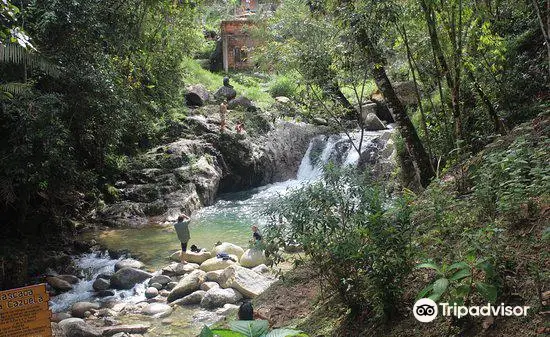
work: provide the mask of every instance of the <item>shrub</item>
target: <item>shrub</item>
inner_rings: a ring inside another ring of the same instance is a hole
[[[269,88],[269,92],[272,97],[284,96],[289,98],[293,97],[296,93],[297,87],[296,81],[286,76],[278,76],[270,83]]]
[[[314,266],[319,272],[327,289],[336,294],[351,311],[351,315],[357,315],[367,309],[373,311],[378,318],[388,318],[396,312],[397,303],[402,290],[402,281],[410,269],[410,220],[407,200],[400,198],[390,200],[383,189],[372,182],[368,177],[359,174],[354,170],[343,170],[326,167],[323,181],[302,188],[280,200],[269,213],[273,223],[266,231],[267,254],[277,254],[278,248],[292,243],[301,245]]]

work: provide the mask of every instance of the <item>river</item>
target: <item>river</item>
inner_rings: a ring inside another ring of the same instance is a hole
[[[191,238],[190,244],[209,249],[218,241],[231,242],[246,248],[251,237],[250,225],[258,224],[260,228],[268,225],[267,220],[263,213],[266,208],[280,197],[303,185],[316,181],[322,177],[322,167],[330,161],[337,161],[342,166],[355,164],[359,157],[344,134],[343,135],[319,136],[311,142],[303,158],[295,179],[268,185],[242,192],[219,195],[215,203],[192,214],[190,226]],[[140,229],[116,229],[87,234],[87,238],[93,237],[103,246],[109,249],[128,250],[135,257],[146,264],[146,269],[157,270],[169,264],[168,256],[179,249],[179,242],[172,226],[159,224]],[[96,300],[92,291],[92,282],[99,273],[114,271],[114,265],[118,260],[111,259],[105,254],[91,254],[75,257],[76,264],[83,270],[85,278],[71,291],[55,297],[50,302],[53,312],[65,311],[75,302],[85,300]],[[146,336],[195,336],[204,323],[211,323],[216,317],[209,317],[197,308],[178,308],[170,317],[172,324],[164,325],[159,322],[152,322],[153,328]],[[144,294],[145,284],[138,284],[134,289],[116,292],[115,300],[136,303],[145,299]],[[366,132],[363,142],[367,143],[382,133],[380,132]],[[355,134],[354,142],[358,142],[358,135]]]

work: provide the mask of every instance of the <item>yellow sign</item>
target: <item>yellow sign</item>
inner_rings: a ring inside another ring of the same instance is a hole
[[[52,333],[50,321],[51,315],[48,304],[49,296],[46,290],[45,284],[39,284],[0,292],[0,337],[52,337]]]

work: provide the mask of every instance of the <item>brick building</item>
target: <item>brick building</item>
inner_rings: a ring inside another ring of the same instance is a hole
[[[255,25],[252,21],[245,19],[238,19],[234,20],[221,22],[221,32],[223,61],[223,68],[226,73],[229,69],[236,70],[242,70],[251,67],[249,55],[254,46],[254,42],[250,35],[250,29]]]

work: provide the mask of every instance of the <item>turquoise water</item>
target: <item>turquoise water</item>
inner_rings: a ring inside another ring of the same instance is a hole
[[[234,243],[246,249],[252,236],[250,227],[255,223],[261,228],[267,225],[266,217],[262,214],[268,206],[281,195],[285,194],[302,184],[302,180],[289,180],[289,181],[268,185],[248,191],[221,195],[214,205],[206,207],[191,215],[190,229],[191,239],[188,246],[194,244],[201,248],[211,249],[217,241]],[[149,268],[158,269],[168,264],[168,256],[181,248],[172,224],[163,225],[159,224],[139,229],[114,229],[88,234],[97,240],[108,249],[127,250],[135,257],[144,262]]]

